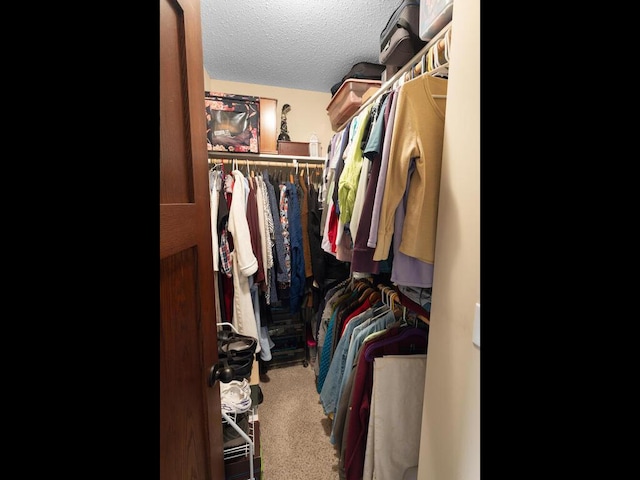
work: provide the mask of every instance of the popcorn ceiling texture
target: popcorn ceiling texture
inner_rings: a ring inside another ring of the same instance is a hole
[[[362,61],[378,63],[380,34],[400,0],[201,0],[201,4],[204,68],[212,79],[324,92],[330,93],[331,87],[340,81],[354,64]]]

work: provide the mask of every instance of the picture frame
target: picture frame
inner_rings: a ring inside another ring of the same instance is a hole
[[[207,151],[221,151],[247,153],[260,153],[260,97],[205,91],[205,112],[207,135]]]

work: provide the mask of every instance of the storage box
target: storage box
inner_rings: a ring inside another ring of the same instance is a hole
[[[304,156],[308,157],[310,153],[309,146],[309,142],[300,142],[282,141],[278,141],[278,154],[281,155]]]
[[[259,97],[220,93],[216,92],[205,92],[205,110],[207,133],[207,149],[213,151],[242,152],[259,153]]]
[[[420,38],[425,41],[429,41],[448,24],[452,20],[453,0],[421,0],[420,9]]]
[[[330,118],[332,129],[335,131],[355,113],[362,104],[362,96],[370,89],[377,90],[381,85],[381,81],[375,80],[347,79],[341,86],[331,100],[327,108],[328,114]]]

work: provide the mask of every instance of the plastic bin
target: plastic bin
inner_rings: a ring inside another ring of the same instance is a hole
[[[330,118],[332,129],[335,131],[356,112],[362,104],[362,97],[369,89],[378,90],[381,85],[381,81],[375,80],[347,79],[343,83],[331,100],[327,108],[327,111]]]
[[[453,0],[421,0],[420,9],[419,36],[424,41],[429,41],[448,24],[452,20],[453,4]]]

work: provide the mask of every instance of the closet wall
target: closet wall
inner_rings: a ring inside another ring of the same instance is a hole
[[[418,479],[476,480],[480,478],[480,349],[472,343],[475,304],[480,302],[480,0],[454,0],[452,38],[441,178],[429,341],[425,382]]]
[[[211,79],[205,69],[204,74],[205,90],[236,94],[273,98],[278,100],[277,111],[277,128],[276,137],[280,132],[280,117],[282,106],[286,103],[292,107],[287,116],[287,126],[292,142],[309,142],[310,137],[315,131],[321,143],[322,156],[326,155],[328,145],[333,133],[326,109],[331,100],[331,92],[316,92],[312,91],[226,81]]]

